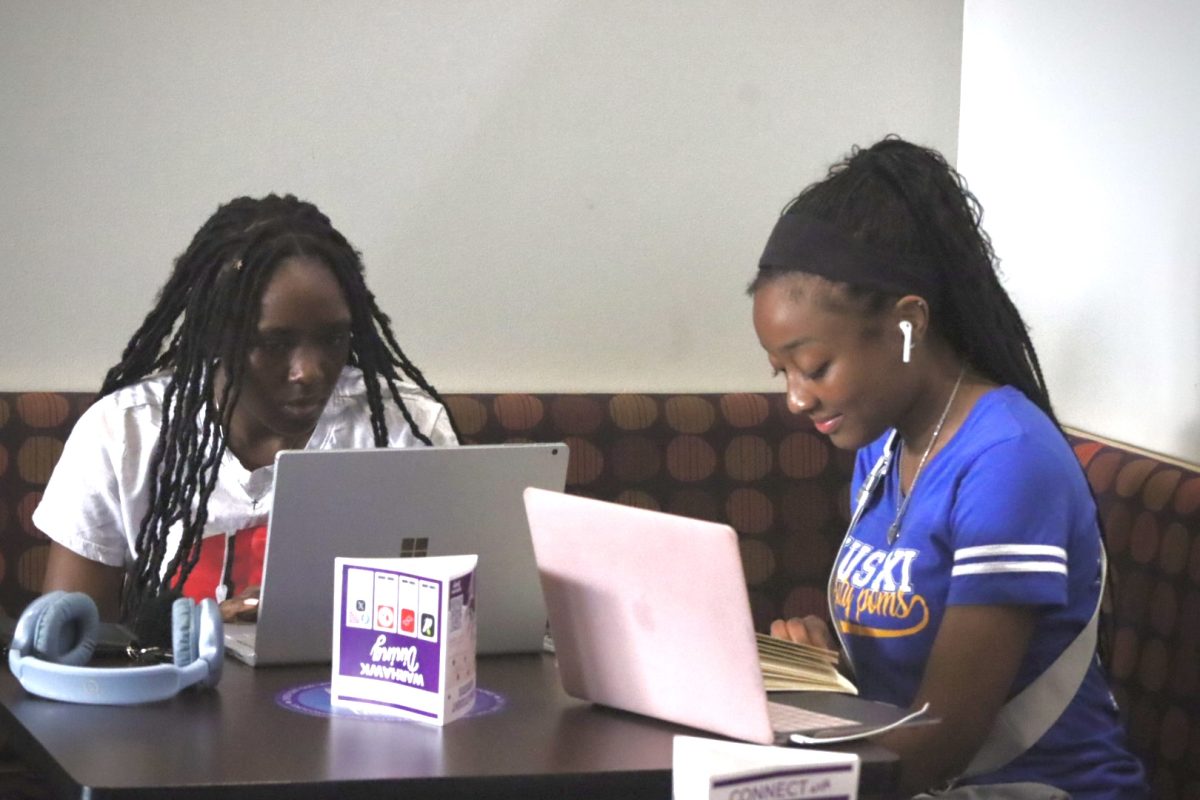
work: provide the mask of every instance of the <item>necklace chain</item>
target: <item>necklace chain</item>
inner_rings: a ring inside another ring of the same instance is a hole
[[[901,523],[908,505],[916,489],[918,480],[929,456],[941,432],[961,385],[965,372],[965,365],[960,371],[953,389],[938,421],[932,433],[930,440],[919,461],[911,484],[908,493],[904,495],[900,502],[893,522],[888,530],[887,537],[889,545],[893,545],[899,536]],[[904,448],[902,443],[897,461],[898,482],[902,482],[902,465]]]

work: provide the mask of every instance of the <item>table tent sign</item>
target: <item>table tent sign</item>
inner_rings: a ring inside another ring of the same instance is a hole
[[[331,704],[361,713],[390,715],[443,725],[468,713],[474,705],[476,685],[476,555],[408,558],[335,558]]]
[[[679,735],[674,738],[672,778],[674,800],[799,800],[805,798],[821,798],[825,800],[853,800],[857,799],[860,768],[859,758],[856,754],[784,747],[774,747]]]

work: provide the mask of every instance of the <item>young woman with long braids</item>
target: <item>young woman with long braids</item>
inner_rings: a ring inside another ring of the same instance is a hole
[[[125,618],[147,639],[170,629],[165,600],[173,596],[218,597],[226,619],[253,610],[246,602],[260,583],[275,454],[282,450],[455,444],[458,436],[438,393],[400,348],[386,316],[365,284],[360,255],[317,207],[290,195],[259,198],[240,197],[219,208],[197,233],[160,292],[155,305],[106,376],[98,397],[74,428],[32,520],[52,540],[43,589],[81,590],[95,599],[104,619]]]
[[[755,331],[773,369],[785,378],[788,410],[805,415],[838,447],[858,450],[852,486],[852,520],[830,575],[830,611],[836,638],[819,617],[775,621],[772,635],[842,648],[862,696],[916,709],[926,705],[937,723],[902,728],[880,738],[901,757],[903,788],[909,793],[955,786],[952,797],[1131,798],[1146,796],[1141,766],[1129,752],[1096,650],[1096,619],[1103,580],[1103,548],[1093,496],[1051,408],[1045,382],[1025,324],[998,280],[990,240],[980,227],[981,209],[958,175],[937,152],[889,137],[833,166],[826,178],[808,187],[784,210],[767,243],[751,290]]]

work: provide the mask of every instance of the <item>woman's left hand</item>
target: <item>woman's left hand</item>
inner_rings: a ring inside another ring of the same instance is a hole
[[[828,626],[824,620],[814,615],[809,615],[803,618],[779,619],[772,622],[770,628],[770,635],[776,638],[833,650],[837,650],[837,645],[834,641]]]

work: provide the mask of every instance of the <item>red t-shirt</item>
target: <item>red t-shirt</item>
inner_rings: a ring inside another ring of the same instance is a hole
[[[202,540],[199,558],[183,587],[183,595],[196,601],[216,596],[217,588],[223,584],[227,571],[230,585],[226,597],[235,597],[250,587],[261,586],[267,534],[266,524],[236,531],[232,537],[232,547],[228,546],[229,534],[208,535]]]

